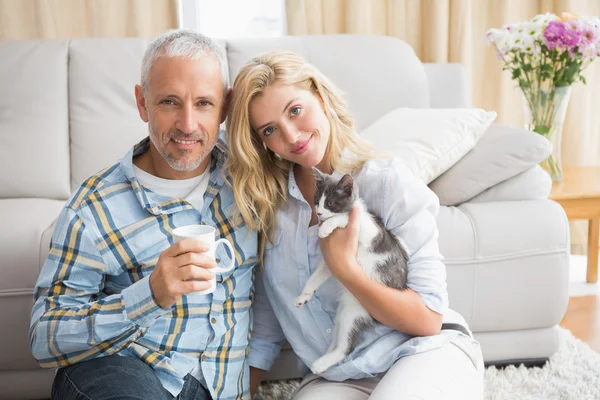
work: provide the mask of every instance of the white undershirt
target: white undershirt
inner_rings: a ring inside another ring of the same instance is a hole
[[[196,177],[182,180],[173,180],[160,178],[146,172],[133,164],[134,175],[142,186],[160,195],[172,198],[181,198],[187,201],[198,210],[202,210],[204,194],[208,186],[209,180],[209,168],[206,169],[204,173]]]
[[[202,210],[204,194],[208,186],[210,174],[208,168],[200,175],[191,179],[179,180],[172,180],[160,178],[146,172],[133,164],[134,175],[141,185],[157,194],[171,198],[180,198],[184,199],[200,212]],[[205,387],[207,387],[199,362],[198,365],[189,373],[193,376]]]

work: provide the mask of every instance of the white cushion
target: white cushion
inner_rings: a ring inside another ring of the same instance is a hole
[[[471,199],[491,187],[531,168],[546,158],[551,153],[552,147],[550,142],[539,134],[523,129],[499,125],[492,125],[485,133],[474,148],[449,170],[430,184],[430,188],[438,195],[441,204],[451,206],[461,204]]]
[[[536,164],[533,167],[491,187],[468,201],[471,203],[484,202],[511,201],[542,199],[547,199],[551,193],[552,187],[552,181],[550,176],[540,165]]]
[[[480,138],[496,117],[496,112],[470,108],[448,109],[429,109],[399,108],[386,114],[360,133],[361,137],[373,143],[376,149],[398,158],[407,165],[410,170],[427,184],[450,168],[468,152],[472,149]]]
[[[56,199],[66,199],[71,192],[69,184],[70,166],[69,161],[69,135],[67,79],[68,71],[67,40],[47,40],[45,41],[0,41],[0,135],[0,198],[41,197]]]

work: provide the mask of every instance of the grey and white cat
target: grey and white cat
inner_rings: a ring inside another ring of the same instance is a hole
[[[345,228],[348,223],[350,209],[357,206],[360,211],[359,223],[360,227],[358,248],[356,259],[367,275],[387,286],[401,290],[406,289],[408,256],[399,239],[386,228],[381,219],[368,211],[363,201],[359,198],[358,189],[351,175],[346,174],[339,181],[313,168],[317,179],[314,205],[321,224],[319,228],[319,237],[326,237],[339,227]],[[326,353],[315,361],[311,367],[312,373],[319,374],[341,361],[356,348],[362,333],[377,323],[350,291],[343,287],[338,305],[331,345]],[[324,262],[309,278],[301,294],[296,300],[296,306],[301,307],[306,304],[320,286],[333,275]]]

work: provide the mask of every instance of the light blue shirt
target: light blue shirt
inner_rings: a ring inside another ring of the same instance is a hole
[[[301,292],[309,277],[323,260],[318,238],[318,225],[309,226],[312,211],[311,206],[303,197],[296,183],[292,169],[288,186],[288,200],[277,213],[274,243],[267,246],[263,271],[257,273],[254,309],[254,326],[250,344],[249,365],[268,371],[279,354],[282,342],[287,339],[298,357],[301,373],[306,374],[310,365],[327,351],[331,341],[341,285],[333,276],[319,288],[311,301],[303,307],[297,308],[293,302]],[[439,209],[439,201],[436,195],[398,160],[392,159],[369,160],[354,177],[359,189],[359,194],[371,212],[381,217],[387,228],[401,238],[410,258],[408,266],[408,287],[418,293],[426,306],[443,316],[444,323],[457,323],[467,326],[463,317],[449,308],[446,286],[446,269],[438,247],[438,232],[436,219]],[[371,377],[386,371],[401,357],[443,346],[461,332],[446,329],[436,336],[412,337],[378,323],[375,328],[365,333],[357,348],[342,362],[331,368],[321,375],[328,380],[338,381]]]

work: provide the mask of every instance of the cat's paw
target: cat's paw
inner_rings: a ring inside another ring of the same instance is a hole
[[[335,226],[331,224],[323,224],[319,229],[319,233],[318,233],[320,238],[325,238],[329,236],[333,231],[335,228]]]
[[[333,365],[331,361],[328,356],[323,356],[313,362],[311,369],[312,373],[316,375],[319,375],[324,372],[330,367]]]
[[[303,294],[297,297],[295,301],[296,308],[297,307],[301,307],[308,303],[308,302],[312,296],[312,293],[308,294],[307,293],[303,293]]]

